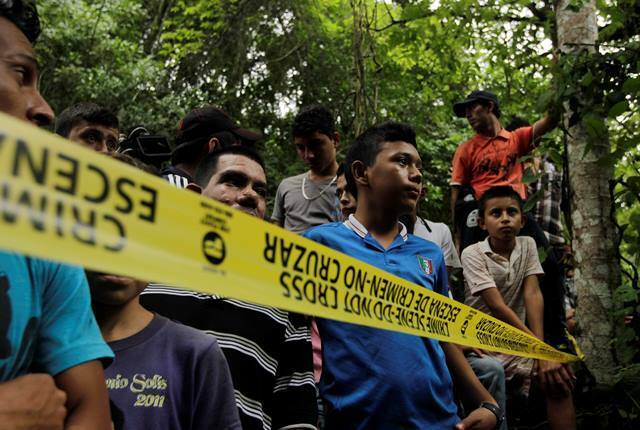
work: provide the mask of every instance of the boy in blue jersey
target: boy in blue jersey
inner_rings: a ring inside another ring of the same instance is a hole
[[[318,326],[323,345],[323,369],[320,390],[326,406],[326,425],[331,429],[493,429],[503,415],[492,397],[482,386],[456,346],[410,335],[319,318]],[[434,243],[407,234],[405,226],[398,222],[399,216],[413,210],[421,190],[421,160],[416,148],[415,132],[407,125],[391,122],[369,128],[352,144],[346,159],[347,189],[358,198],[357,210],[343,223],[330,223],[305,232],[306,237],[444,295],[448,293],[446,268],[441,250]],[[471,413],[461,422],[454,401],[452,375],[470,406]]]

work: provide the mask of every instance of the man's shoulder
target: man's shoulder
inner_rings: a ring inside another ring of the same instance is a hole
[[[174,166],[170,166],[161,171],[161,176],[171,184],[180,188],[185,188],[189,183],[193,182],[193,178],[182,170]]]
[[[343,222],[333,222],[309,228],[309,229],[304,232],[303,236],[309,239],[316,241],[322,241],[323,239],[336,238],[342,237],[348,235],[349,229],[345,227]]]
[[[214,336],[207,334],[202,331],[169,319],[168,318],[163,330],[164,331],[163,336],[171,336],[176,347],[182,350],[186,349],[196,351],[206,351],[217,345],[217,341]],[[157,316],[156,318],[165,318],[163,317]]]
[[[273,307],[249,302],[213,294],[207,294],[161,284],[150,284],[142,294],[143,301],[145,305],[149,305],[153,310],[160,300],[164,306],[171,306],[174,311],[178,306],[183,313],[187,314],[204,309],[208,309],[208,305],[213,302],[217,303],[218,309],[224,312],[233,312],[243,316],[242,320],[249,321],[244,317],[248,317],[250,321],[256,318],[262,320],[266,317],[281,325],[287,326],[291,321],[296,321],[300,315],[293,312],[283,310]],[[189,326],[174,322],[176,324],[181,325],[183,329],[192,329]],[[156,302],[152,305],[147,302],[152,300]],[[178,304],[176,299],[180,299]]]
[[[431,240],[420,237],[413,234],[408,235],[407,244],[416,247],[423,249],[427,252],[435,252],[441,249],[436,243]]]
[[[446,223],[430,221],[431,220],[425,220],[428,224],[429,227],[432,231],[435,237],[437,237],[440,239],[452,236],[451,235],[451,231]]]
[[[283,179],[280,183],[280,187],[288,187],[299,186],[302,182],[303,179],[307,173],[305,173],[307,172],[296,175],[287,177]]]
[[[519,243],[521,252],[525,252],[525,250],[532,249],[537,249],[537,246],[535,241],[532,237],[528,236],[517,236],[515,240]]]
[[[465,259],[466,257],[473,256],[482,255],[483,253],[482,248],[483,250],[482,244],[483,242],[481,241],[468,246],[462,251],[461,255],[461,259]]]

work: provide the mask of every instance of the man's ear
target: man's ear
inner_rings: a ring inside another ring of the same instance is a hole
[[[495,115],[495,103],[491,101],[489,101],[487,106],[488,112],[494,115]]]
[[[368,180],[368,171],[367,173],[368,168],[365,163],[359,160],[355,160],[351,165],[351,169],[352,175],[356,183],[364,186],[368,186],[369,181]]]
[[[335,146],[339,146],[338,145],[340,141],[340,135],[337,131],[333,133],[333,136],[332,136],[335,143]]]
[[[219,147],[221,146],[219,141],[217,138],[213,137],[208,141],[208,153],[210,153],[218,149],[222,149]]]
[[[191,182],[190,181],[186,187],[186,189],[196,193],[199,194],[203,193],[202,192],[202,189],[198,184]]]

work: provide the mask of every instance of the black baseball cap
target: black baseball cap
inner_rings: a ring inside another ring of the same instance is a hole
[[[482,90],[475,90],[468,94],[466,99],[460,102],[454,104],[453,109],[457,117],[465,117],[466,113],[465,111],[467,106],[471,104],[475,103],[479,101],[486,101],[493,102],[495,107],[494,113],[499,119],[500,115],[500,111],[499,102],[497,96],[493,93],[488,91]]]
[[[179,123],[176,138],[176,146],[186,145],[196,141],[207,139],[214,134],[222,132],[230,132],[242,141],[251,144],[255,143],[263,139],[262,133],[242,128],[225,112],[220,108],[213,106],[205,106],[203,107],[194,109],[187,114]]]
[[[40,22],[35,2],[34,0],[0,0],[0,16],[5,17],[21,30],[32,44],[36,41],[41,31]]]

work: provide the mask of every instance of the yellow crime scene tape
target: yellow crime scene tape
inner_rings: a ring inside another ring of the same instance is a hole
[[[338,252],[217,202],[176,188],[159,178],[65,140],[29,124],[0,113],[0,248],[30,255],[83,266],[95,270],[169,284],[204,293],[219,295],[309,315],[431,338],[508,354],[564,362],[577,360],[576,356],[559,351],[539,340],[491,316]]]

